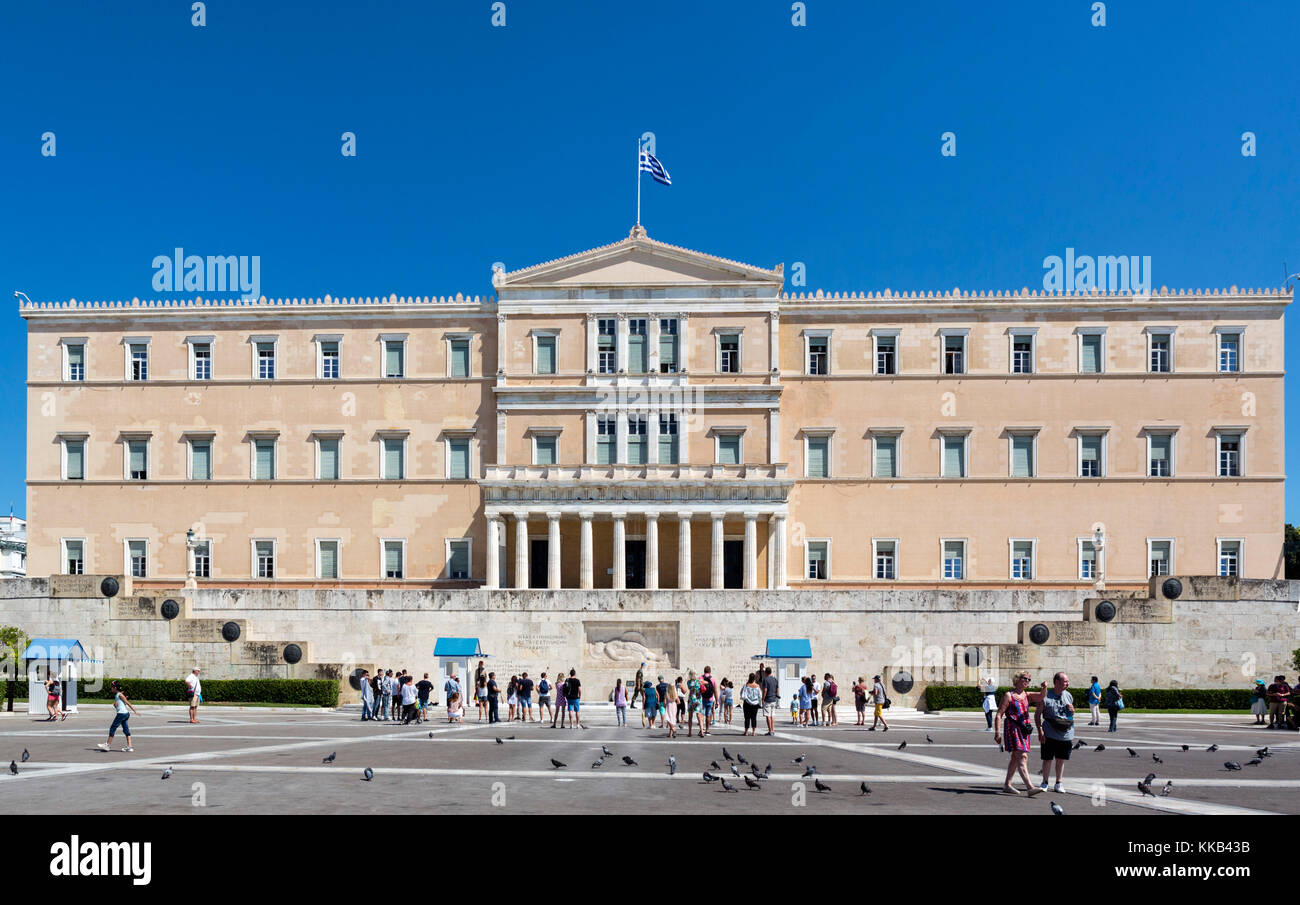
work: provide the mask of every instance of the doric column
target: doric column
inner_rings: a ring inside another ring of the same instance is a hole
[[[645,588],[650,589],[659,589],[659,556],[658,533],[658,512],[649,512],[646,516],[646,581]]]
[[[619,312],[617,316],[616,349],[616,370],[620,373],[626,373],[628,368],[628,317],[626,313]]]
[[[625,513],[619,512],[612,513],[613,521],[613,588],[619,590],[626,589],[626,546]]]
[[[529,547],[528,524],[528,511],[515,512],[516,526],[516,549],[514,587],[522,589],[529,587]]]
[[[715,511],[710,513],[712,521],[711,548],[711,588],[720,589],[724,587],[724,558],[723,554],[724,544],[723,521],[726,512]]]
[[[660,343],[660,319],[656,316],[652,315],[647,318],[647,360],[649,371],[653,373],[659,373],[660,367],[659,347]]]
[[[593,571],[592,528],[593,513],[589,511],[583,511],[579,513],[580,519],[580,589],[589,589],[593,588]]]
[[[678,315],[678,346],[679,372],[687,372],[689,363],[689,354],[691,346],[691,335],[689,331],[689,314],[684,312]]]
[[[497,314],[497,374],[501,377],[505,376],[507,357],[507,336],[506,315],[502,314]]]
[[[786,515],[778,514],[774,516],[775,528],[775,541],[773,550],[774,564],[773,570],[774,578],[774,588],[779,589],[788,589],[786,558],[787,560]]]
[[[583,462],[588,465],[596,463],[596,448],[597,444],[596,425],[596,412],[593,408],[585,411],[585,451]]]
[[[745,522],[743,556],[744,567],[743,574],[743,588],[748,589],[755,589],[757,584],[756,520],[758,515],[757,511],[745,511],[744,516]]]
[[[628,462],[627,444],[628,440],[628,413],[624,410],[619,410],[616,415],[617,422],[615,442],[615,463],[624,464]]]
[[[548,588],[558,590],[561,586],[560,531],[560,519],[561,513],[557,511],[546,512],[548,523]]]
[[[596,315],[589,313],[586,317],[586,372],[591,373],[596,372],[598,363],[597,356],[597,335],[598,325]]]
[[[678,575],[677,588],[682,589],[690,589],[692,580],[691,545],[691,521],[692,513],[688,511],[678,513],[679,524],[678,561]]]
[[[500,587],[500,569],[498,532],[499,522],[498,517],[492,516],[487,519],[486,544],[486,588],[491,589],[496,589]]]
[[[779,313],[774,311],[768,314],[770,354],[769,359],[769,370],[775,375],[779,375]]]

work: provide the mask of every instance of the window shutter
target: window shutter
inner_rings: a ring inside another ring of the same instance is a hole
[[[403,343],[399,341],[385,341],[385,377],[391,378],[404,376]]]
[[[809,478],[824,478],[829,476],[828,469],[828,449],[829,437],[810,437],[807,444],[808,453],[807,469]]]
[[[470,377],[469,341],[465,340],[456,340],[451,342],[452,356],[452,377]]]
[[[209,480],[211,476],[211,445],[206,442],[194,442],[192,446],[192,476],[194,480]]]
[[[1151,459],[1153,464],[1159,462],[1167,463],[1169,459],[1170,441],[1169,435],[1153,435],[1151,438]]]
[[[556,464],[556,438],[553,436],[538,436],[536,439],[536,464],[541,465],[552,465]]]
[[[336,542],[320,543],[320,578],[338,578],[338,554]]]
[[[130,541],[129,546],[130,556],[133,558],[143,558],[146,554],[146,543],[143,541]]]
[[[402,572],[401,553],[402,553],[401,544],[394,542],[389,542],[385,544],[385,570],[386,576],[393,577],[400,576]]]
[[[658,460],[659,464],[678,464],[678,446],[676,434],[667,434],[663,432],[661,427],[661,432],[658,439]]]
[[[724,435],[719,438],[719,463],[726,465],[738,465],[740,454],[740,437],[736,435]]]
[[[633,334],[628,337],[629,358],[628,367],[629,373],[643,373],[648,371],[646,341],[646,336],[639,334]]]
[[[660,368],[663,373],[674,373],[677,369],[677,335],[664,332],[661,325],[659,345]]]
[[[320,478],[324,480],[335,480],[339,479],[338,448],[338,440],[332,439],[327,440],[321,439],[319,443],[320,465]]]
[[[555,336],[539,336],[537,340],[537,373],[542,374],[556,374],[555,349]]]
[[[66,443],[67,459],[67,479],[84,479],[84,443],[79,441],[75,442],[70,441]]]
[[[403,440],[396,438],[387,438],[383,440],[384,464],[384,478],[394,480],[404,478],[403,470],[404,446]]]
[[[270,480],[274,478],[274,444],[269,441],[257,441],[256,446],[256,478],[260,480]]]
[[[80,345],[68,345],[67,351],[68,362],[70,366],[79,366],[84,364],[84,346]]]
[[[876,441],[875,472],[877,477],[897,477],[896,464],[897,438],[892,437],[878,437]]]
[[[1028,436],[1012,436],[1012,477],[1032,477],[1032,452],[1033,438]]]
[[[1092,435],[1088,436],[1083,436],[1081,440],[1081,457],[1086,469],[1086,463],[1095,462],[1098,464],[1097,473],[1099,473],[1101,439],[1099,436]]]
[[[1081,371],[1085,373],[1100,373],[1100,366],[1101,335],[1096,334],[1084,334],[1081,338]]]
[[[944,437],[944,477],[964,477],[964,437]]]
[[[132,442],[129,447],[129,466],[131,472],[146,472],[146,454],[147,446],[142,442]]]
[[[469,440],[452,440],[449,445],[451,457],[449,478],[456,480],[467,480],[470,475],[469,452]]]
[[[470,573],[469,552],[469,545],[462,541],[455,541],[451,543],[451,552],[450,573],[452,578],[468,578]]]

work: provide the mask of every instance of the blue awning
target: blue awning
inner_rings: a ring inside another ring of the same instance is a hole
[[[48,660],[68,660],[91,661],[80,642],[75,639],[57,639],[37,638],[31,640],[23,655],[23,659]]]
[[[810,639],[767,639],[765,656],[769,658],[789,658],[808,659],[812,657]]]
[[[480,649],[479,639],[475,637],[464,638],[438,637],[435,644],[434,657],[487,657]]]

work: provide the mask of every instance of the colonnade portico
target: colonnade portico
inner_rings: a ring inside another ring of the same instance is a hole
[[[692,588],[692,524],[707,522],[710,526],[708,547],[710,560],[708,588],[724,588],[725,523],[744,519],[742,588],[758,589],[758,526],[760,519],[768,528],[767,548],[773,588],[786,589],[786,507],[726,506],[677,507],[666,511],[639,506],[577,505],[571,504],[548,507],[488,507],[487,520],[486,588],[528,588],[539,564],[530,562],[531,543],[541,537],[528,531],[530,523],[546,519],[546,588],[562,588],[562,564],[573,552],[562,545],[561,524],[578,523],[578,589],[594,588],[596,560],[609,561],[613,590],[628,588],[628,520],[633,519],[644,524],[644,588],[660,590],[660,521],[677,521],[677,569],[675,588]],[[514,574],[502,574],[503,548],[508,522],[514,521]],[[612,525],[612,540],[606,555],[594,548],[594,521]]]

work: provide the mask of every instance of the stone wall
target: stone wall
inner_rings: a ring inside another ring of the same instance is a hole
[[[977,672],[963,665],[968,646],[981,649],[980,674],[991,672],[1004,684],[1014,669],[1029,668],[1038,678],[1063,668],[1077,685],[1093,673],[1131,687],[1220,687],[1292,670],[1289,657],[1300,644],[1300,582],[1184,578],[1180,598],[1170,601],[1153,582],[1148,596],[1107,596],[1117,610],[1112,622],[1097,620],[1095,591],[1006,589],[789,591],[500,591],[204,589],[151,596],[132,595],[129,583],[114,601],[88,594],[98,577],[69,588],[55,579],[0,581],[0,623],[17,625],[33,636],[75,637],[105,663],[106,674],[122,676],[181,676],[197,664],[211,677],[341,677],[360,664],[439,674],[432,652],[438,637],[477,637],[499,678],[526,670],[533,675],[577,668],[590,698],[603,698],[616,677],[631,678],[643,657],[652,661],[646,672],[679,675],[690,667],[743,681],[770,638],[809,638],[816,673],[833,672],[843,685],[860,675],[911,673],[916,683],[909,693],[892,695],[899,705],[913,705],[929,682],[973,683]],[[282,652],[293,641],[306,655],[295,667],[283,663]],[[161,617],[165,599],[177,600],[182,614],[172,622]],[[239,641],[224,642],[220,628],[229,621],[240,626]],[[1043,645],[1030,641],[1030,629],[1041,622],[1050,633]]]

